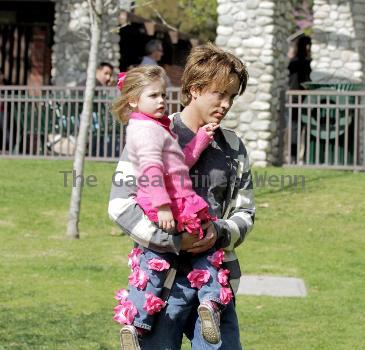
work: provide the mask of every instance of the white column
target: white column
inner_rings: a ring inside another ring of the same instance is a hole
[[[247,64],[248,70],[250,76],[247,89],[243,96],[239,97],[224,121],[224,125],[237,131],[242,137],[248,149],[251,161],[258,166],[264,166],[275,163],[279,160],[279,122],[280,92],[284,91],[288,74],[286,53],[287,49],[286,44],[290,23],[288,17],[291,12],[290,1],[271,1],[245,0],[241,1],[227,0],[218,0],[218,23],[216,44],[225,49],[229,50]]]

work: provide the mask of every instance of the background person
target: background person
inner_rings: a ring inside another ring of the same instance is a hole
[[[114,85],[114,81],[112,79],[114,66],[107,62],[101,62],[97,68],[96,73],[96,86],[112,86]]]
[[[145,50],[146,55],[143,58],[140,64],[141,65],[158,65],[158,63],[161,59],[163,55],[163,46],[161,41],[157,39],[154,39],[146,43]]]

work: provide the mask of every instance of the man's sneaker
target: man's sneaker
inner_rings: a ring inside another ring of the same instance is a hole
[[[221,339],[220,330],[220,317],[218,309],[216,309],[211,301],[205,301],[200,304],[198,308],[198,312],[201,322],[201,333],[203,337],[208,343],[215,344],[219,343]]]
[[[127,325],[122,328],[120,332],[121,350],[141,350],[140,345],[139,347],[138,335],[137,331],[135,327],[130,325]]]

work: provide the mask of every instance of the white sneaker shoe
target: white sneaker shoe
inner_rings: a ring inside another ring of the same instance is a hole
[[[198,312],[201,322],[201,333],[203,337],[208,343],[215,344],[219,343],[221,339],[220,330],[220,316],[219,311],[215,309],[213,305],[209,300],[200,304],[198,308]]]
[[[135,327],[130,325],[126,325],[121,329],[120,334],[121,350],[141,350],[139,344],[137,331]]]

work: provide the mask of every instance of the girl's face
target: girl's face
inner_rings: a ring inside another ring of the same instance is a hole
[[[135,109],[135,111],[149,115],[155,118],[160,118],[164,115],[166,108],[166,85],[164,81],[159,79],[151,83],[144,88],[137,102],[133,102],[129,104]]]

